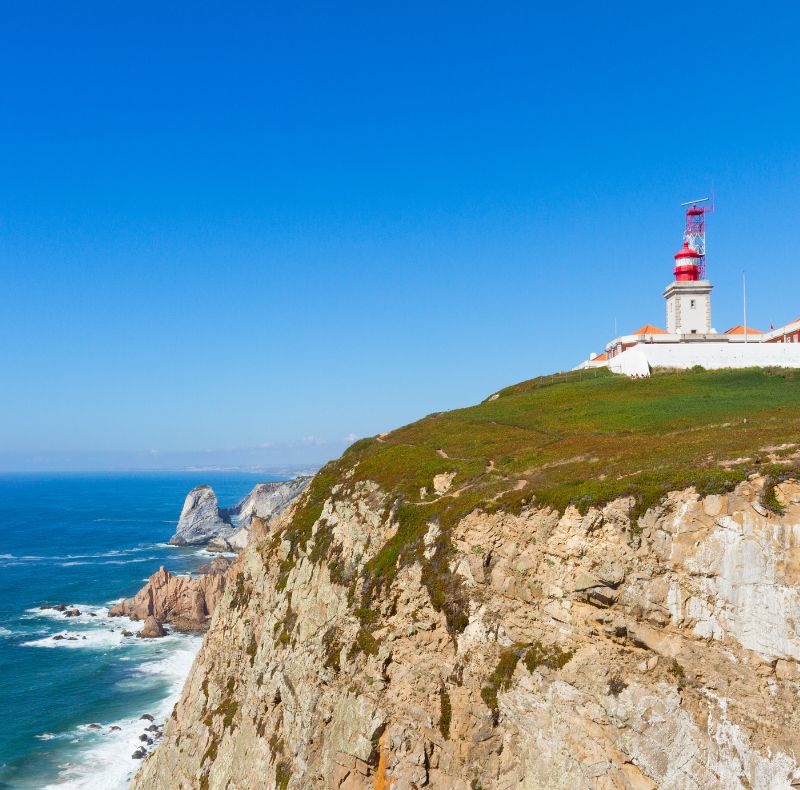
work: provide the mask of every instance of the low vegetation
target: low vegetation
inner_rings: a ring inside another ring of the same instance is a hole
[[[546,646],[539,642],[536,642],[526,650],[524,657],[524,663],[529,672],[534,672],[538,667],[543,666],[553,670],[561,670],[571,659],[574,653],[570,651],[563,651],[556,646]]]
[[[486,684],[481,690],[481,697],[492,713],[493,723],[497,723],[499,712],[497,697],[499,692],[509,688],[517,665],[520,658],[520,651],[517,647],[501,652],[497,666],[489,677]]]
[[[452,707],[449,693],[446,686],[442,684],[439,691],[440,697],[440,715],[438,723],[438,727],[442,735],[445,739],[449,739],[452,714]]]
[[[291,768],[287,762],[282,759],[276,766],[275,776],[276,788],[279,790],[286,790],[289,784],[292,774]]]

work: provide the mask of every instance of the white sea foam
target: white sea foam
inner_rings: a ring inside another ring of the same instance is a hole
[[[122,630],[136,632],[143,626],[125,617],[108,617],[109,606],[84,604],[70,604],[68,609],[77,609],[82,613],[77,616],[66,618],[62,612],[54,609],[41,609],[35,608],[27,609],[22,618],[29,619],[44,619],[50,621],[57,621],[63,628],[56,633],[49,633],[41,638],[28,640],[22,643],[23,647],[82,649],[101,649],[118,648],[132,642],[132,637],[123,637]],[[55,639],[56,635],[64,638]]]
[[[0,626],[0,637],[5,637],[12,636],[13,632],[10,630],[6,628]]]
[[[72,764],[62,770],[57,781],[48,786],[49,790],[124,790],[140,762],[132,758],[133,752],[143,744],[138,739],[150,722],[140,719],[138,715],[103,725],[100,730],[89,730],[86,724],[69,734],[77,737],[79,751]],[[162,653],[165,646],[169,648],[166,654],[157,659],[146,661],[137,668],[137,673],[145,677],[160,678],[168,682],[168,693],[157,706],[149,711],[160,724],[166,718],[180,695],[181,689],[202,640],[196,635],[171,635],[163,639],[147,643],[147,647]],[[121,729],[112,731],[112,725]]]
[[[82,613],[76,617],[66,618],[64,613],[53,608],[41,609],[37,607],[26,609],[23,618],[28,619],[42,618],[59,620],[68,623],[86,623],[102,621],[120,622],[120,618],[108,618],[109,606],[76,603],[74,604],[66,604],[68,610],[77,609]]]
[[[113,631],[93,629],[89,631],[63,631],[58,634],[48,636],[38,639],[23,642],[22,646],[26,647],[80,649],[99,649],[120,648],[134,637],[123,637],[121,630]],[[63,638],[55,639],[56,635]]]
[[[227,558],[235,558],[238,556],[236,552],[210,551],[205,548],[200,548],[194,552],[195,556],[206,558],[214,558],[219,556]]]

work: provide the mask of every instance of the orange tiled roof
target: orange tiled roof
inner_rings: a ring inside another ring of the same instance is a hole
[[[606,361],[608,358],[607,353],[603,353],[593,358],[592,362]]]
[[[667,334],[666,331],[655,326],[650,324],[646,324],[635,331],[631,333],[632,335],[655,334]]]
[[[745,330],[742,325],[738,325],[730,329],[725,332],[726,335],[741,335],[745,334]],[[747,334],[749,335],[753,334],[756,335],[765,334],[759,330],[749,326],[747,328]]]

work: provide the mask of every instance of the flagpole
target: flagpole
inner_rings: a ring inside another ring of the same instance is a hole
[[[748,337],[747,324],[746,296],[746,278],[744,270],[742,274],[743,290],[743,312],[745,344],[748,342],[747,335]]]

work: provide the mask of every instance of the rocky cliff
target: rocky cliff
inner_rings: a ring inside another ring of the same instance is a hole
[[[303,475],[284,482],[258,483],[249,494],[230,511],[231,515],[235,516],[240,527],[250,528],[253,517],[267,519],[278,515],[286,509],[294,498],[300,494],[310,481],[311,476]]]
[[[217,497],[210,485],[205,484],[196,487],[189,492],[183,505],[175,535],[170,539],[170,543],[177,545],[193,545],[205,543],[216,536],[227,537],[233,534],[235,530],[231,524],[230,519],[221,512],[218,503]]]
[[[311,476],[299,476],[289,481],[262,483],[257,484],[249,494],[233,508],[222,511],[224,517],[230,519],[236,528],[232,534],[219,534],[209,542],[208,549],[218,551],[239,551],[247,545],[250,538],[251,528],[255,519],[268,520],[282,513],[303,490],[311,480]]]
[[[228,584],[160,746],[132,781],[136,790],[156,788],[458,788],[776,789],[800,786],[798,696],[800,692],[800,487],[790,470],[799,446],[774,438],[793,429],[799,392],[794,382],[768,382],[759,403],[732,389],[712,416],[708,404],[670,433],[667,413],[641,411],[646,395],[669,393],[670,409],[693,408],[698,380],[685,376],[661,381],[564,385],[557,393],[532,385],[451,416],[433,415],[417,425],[358,444],[322,471],[289,510],[267,524],[229,570]],[[549,432],[542,397],[558,405],[561,433]],[[683,475],[686,463],[696,474],[696,485],[662,492]],[[641,457],[656,450],[662,466],[643,471]],[[596,449],[590,457],[575,451],[593,421],[586,441]],[[721,373],[713,381],[724,386],[740,380]]]
[[[299,476],[291,480],[257,484],[247,496],[232,508],[219,508],[217,497],[209,484],[198,486],[191,490],[186,498],[175,534],[169,541],[176,545],[193,545],[211,543],[210,548],[220,551],[241,550],[247,543],[253,517],[267,519],[282,513],[293,499],[299,495],[311,479],[309,476]]]
[[[224,591],[225,575],[221,566],[208,566],[207,572],[195,577],[175,576],[162,567],[150,577],[144,587],[134,597],[123,600],[108,612],[111,617],[126,616],[133,620],[146,620],[152,616],[158,623],[169,623],[179,630],[195,631],[207,628],[214,610]]]

